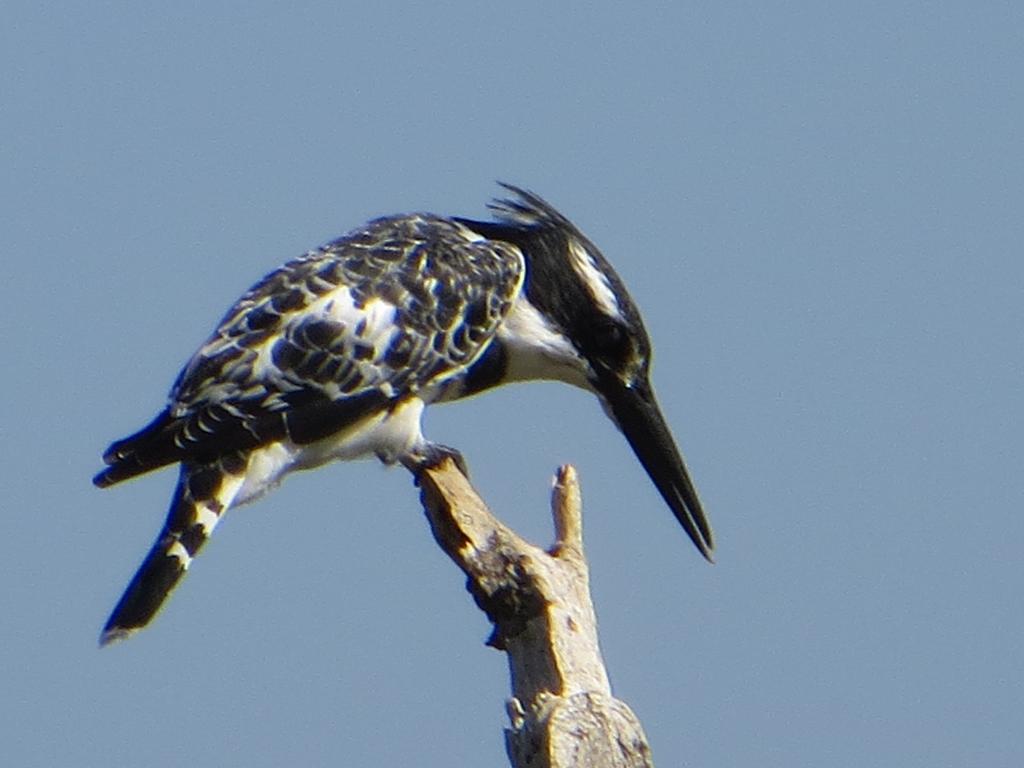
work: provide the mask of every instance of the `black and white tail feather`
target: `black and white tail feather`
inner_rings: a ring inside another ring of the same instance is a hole
[[[104,488],[169,464],[180,464],[180,477],[164,527],[103,629],[102,644],[126,637],[150,622],[224,514],[231,508],[259,497],[292,471],[370,455],[416,468],[457,452],[425,439],[419,423],[426,404],[458,399],[510,381],[555,378],[594,392],[625,436],[669,506],[701,553],[711,560],[712,534],[691,480],[649,385],[650,344],[640,316],[620,279],[602,255],[567,219],[533,193],[503,184],[514,196],[491,204],[494,222],[416,214],[380,218],[288,263],[263,278],[232,307],[173,384],[167,407],[141,431],[112,445],[103,456],[107,467],[93,479]]]

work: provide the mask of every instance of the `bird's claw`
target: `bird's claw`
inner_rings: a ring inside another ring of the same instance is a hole
[[[436,443],[430,443],[416,455],[402,459],[402,464],[414,474],[418,486],[419,476],[424,470],[436,468],[449,459],[453,461],[461,473],[468,479],[469,475],[469,469],[465,459],[461,452],[451,447]]]

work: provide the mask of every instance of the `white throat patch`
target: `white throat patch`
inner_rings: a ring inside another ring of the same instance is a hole
[[[519,296],[503,322],[497,329],[496,336],[505,348],[508,355],[507,381],[545,380],[560,380],[585,389],[591,389],[587,376],[588,366],[567,338],[550,323],[544,317],[527,299],[524,294]]]

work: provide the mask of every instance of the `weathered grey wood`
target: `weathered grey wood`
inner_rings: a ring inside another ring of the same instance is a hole
[[[419,473],[423,503],[436,540],[453,561],[466,573],[468,590],[495,627],[488,643],[508,654],[513,697],[506,702],[511,724],[506,730],[506,748],[513,768],[633,768],[653,765],[647,741],[640,723],[627,705],[613,697],[599,648],[596,619],[589,592],[589,573],[583,550],[580,490],[575,470],[570,466],[559,468],[551,501],[557,541],[546,551],[522,539],[493,515],[452,460]]]

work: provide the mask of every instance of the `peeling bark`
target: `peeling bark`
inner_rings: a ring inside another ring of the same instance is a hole
[[[506,703],[511,725],[505,731],[506,749],[513,768],[630,768],[653,766],[650,749],[640,723],[627,705],[613,697],[599,647],[596,618],[590,596],[588,569],[583,549],[581,497],[576,472],[570,465],[559,468],[551,500],[556,542],[546,551],[526,541],[496,519],[452,460],[417,473],[425,510],[436,540],[467,577],[467,589],[495,627],[488,643],[508,655],[513,696]]]

